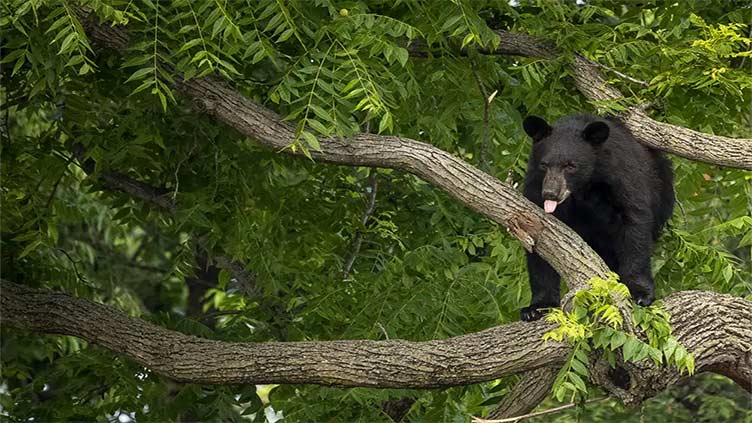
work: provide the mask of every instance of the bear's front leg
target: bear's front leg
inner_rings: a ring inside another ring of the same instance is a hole
[[[617,269],[613,269],[620,275],[620,281],[628,287],[634,302],[641,306],[649,306],[654,300],[654,283],[651,271],[651,256],[653,248],[653,240],[651,231],[652,223],[643,221],[638,224],[626,224],[617,238],[615,247],[619,265]]]
[[[526,321],[533,321],[541,318],[544,313],[541,309],[558,307],[560,302],[560,296],[559,292],[560,282],[560,278],[557,272],[544,260],[538,254],[532,253],[527,253],[527,266],[532,296],[531,302],[530,306],[521,309],[521,320]]]

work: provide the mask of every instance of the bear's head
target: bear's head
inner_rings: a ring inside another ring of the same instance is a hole
[[[607,123],[596,118],[583,116],[571,117],[560,120],[552,127],[544,119],[534,116],[528,116],[523,123],[523,128],[533,141],[533,147],[528,172],[538,172],[542,177],[542,193],[544,210],[548,213],[553,213],[558,205],[565,201],[571,194],[579,191],[590,182],[595,166],[599,148],[609,137],[610,129]]]

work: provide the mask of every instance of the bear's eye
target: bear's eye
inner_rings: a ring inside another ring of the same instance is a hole
[[[546,162],[540,162],[540,168],[544,170],[548,168],[548,163]]]
[[[576,165],[574,163],[570,162],[569,162],[565,164],[565,169],[571,171],[575,170],[576,169]]]

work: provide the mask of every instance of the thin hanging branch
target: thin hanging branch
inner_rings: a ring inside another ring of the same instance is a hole
[[[364,194],[366,201],[366,206],[362,217],[360,221],[361,227],[364,228],[368,224],[375,209],[376,203],[376,198],[378,189],[377,170],[378,169],[372,168],[369,170],[368,185]],[[350,254],[347,259],[344,266],[342,278],[347,279],[358,255],[359,254],[363,239],[363,229],[358,229],[353,240]]]
[[[522,420],[539,416],[557,413],[569,409],[573,408],[579,405],[589,404],[594,402],[598,402],[608,398],[608,396],[603,396],[586,400],[583,404],[572,403],[537,412],[520,415],[513,417],[497,419],[486,419],[473,416],[471,420],[475,423],[516,423]]]

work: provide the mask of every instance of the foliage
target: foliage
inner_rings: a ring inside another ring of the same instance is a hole
[[[596,277],[589,281],[590,288],[576,292],[573,298],[573,311],[567,312],[553,308],[546,316],[546,320],[558,324],[556,328],[543,335],[545,340],[568,341],[573,347],[565,365],[558,374],[553,387],[554,398],[561,401],[568,397],[571,401],[584,399],[588,393],[586,385],[589,374],[588,369],[591,359],[605,359],[613,369],[619,362],[636,362],[649,358],[657,365],[668,364],[674,365],[682,372],[686,370],[691,376],[694,372],[694,358],[671,335],[670,317],[660,306],[659,301],[648,307],[632,306],[632,322],[647,338],[647,343],[634,334],[623,330],[624,320],[618,308],[619,302],[630,297],[629,289],[618,281],[618,275],[611,273],[607,279]]]
[[[529,301],[523,248],[503,230],[422,181],[400,172],[378,170],[376,208],[364,225],[369,169],[340,167],[287,157],[261,148],[212,121],[198,117],[173,90],[179,78],[219,77],[297,125],[297,137],[288,148],[311,152],[323,136],[347,137],[362,130],[424,140],[478,166],[486,153],[489,173],[516,183],[523,177],[529,145],[519,122],[529,112],[553,118],[604,106],[589,103],[573,88],[567,54],[553,61],[481,54],[499,44],[495,29],[513,30],[552,39],[565,53],[574,51],[650,84],[633,84],[604,69],[611,83],[627,95],[626,104],[649,103],[656,119],[711,133],[750,138],[752,79],[748,24],[752,19],[748,1],[608,2],[472,0],[433,1],[267,0],[0,0],[0,76],[2,83],[0,263],[3,279],[59,290],[117,307],[128,313],[186,333],[234,341],[273,341],[396,338],[426,340],[459,335],[518,320],[518,309]],[[517,379],[512,377],[490,383],[435,391],[344,389],[303,386],[266,387],[270,394],[245,386],[179,385],[74,338],[39,336],[2,328],[0,401],[3,416],[12,421],[91,421],[262,420],[269,405],[290,421],[385,421],[384,404],[408,398],[406,421],[457,421],[489,411]],[[750,173],[673,158],[679,207],[653,258],[659,298],[682,289],[706,289],[750,297],[752,274],[752,189]],[[737,422],[749,418],[750,406],[731,381],[705,377],[690,391],[673,389],[644,407],[645,420],[713,421],[713,412]],[[104,24],[127,25],[130,39],[124,54],[99,49],[86,37],[79,7],[90,8]],[[114,173],[153,186],[176,206],[174,214],[112,188],[105,180]],[[659,349],[668,360],[663,314],[637,309],[641,327],[659,338],[630,342],[629,359]],[[619,332],[617,316],[608,308],[595,314],[601,339],[580,343],[605,352]],[[590,421],[638,421],[605,403],[588,406]],[[254,286],[248,286],[217,267],[221,256],[242,264]],[[363,241],[348,279],[341,278],[358,232]],[[602,293],[582,304],[602,304]],[[80,145],[86,160],[76,157],[75,146]],[[626,353],[627,337],[617,350]],[[420,46],[425,57],[411,55]]]

